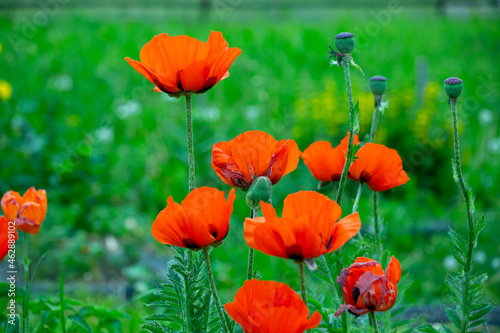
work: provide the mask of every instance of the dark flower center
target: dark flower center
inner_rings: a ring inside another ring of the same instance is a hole
[[[290,259],[299,260],[303,259],[303,253],[302,249],[299,245],[295,244],[294,245],[286,247],[285,252],[288,258]]]
[[[187,238],[182,240],[182,244],[185,245],[183,246],[189,249],[193,249],[200,248],[200,247],[193,239]]]

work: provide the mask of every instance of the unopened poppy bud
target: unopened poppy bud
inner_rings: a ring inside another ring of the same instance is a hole
[[[462,91],[463,87],[463,82],[461,79],[454,77],[450,77],[444,81],[444,86],[446,93],[449,97],[454,99],[458,98]]]
[[[387,85],[387,79],[382,76],[378,75],[371,78],[370,79],[370,88],[373,94],[379,96],[383,95],[386,89]]]
[[[348,32],[344,32],[335,36],[335,45],[338,51],[343,54],[349,54],[353,51],[355,43],[354,34]]]
[[[269,178],[264,176],[262,176],[255,179],[252,184],[247,193],[246,198],[246,202],[248,206],[256,210],[260,210],[260,202],[262,201],[266,203],[271,203],[272,191],[272,184]]]

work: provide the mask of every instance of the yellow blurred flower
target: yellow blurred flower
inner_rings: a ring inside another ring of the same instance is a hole
[[[5,101],[7,101],[11,98],[13,90],[12,85],[8,82],[4,80],[0,80],[0,100]]]

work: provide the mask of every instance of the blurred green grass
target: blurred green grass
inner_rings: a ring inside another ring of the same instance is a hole
[[[302,150],[317,139],[337,143],[346,133],[347,105],[341,69],[328,66],[327,52],[335,34],[344,30],[357,33],[359,47],[352,55],[368,76],[352,73],[354,96],[360,100],[362,118],[361,137],[366,133],[371,121],[372,99],[368,89],[368,77],[378,74],[388,77],[390,107],[380,121],[379,141],[400,152],[412,181],[406,185],[382,194],[380,212],[388,226],[385,248],[398,258],[413,282],[405,301],[424,304],[446,302],[444,281],[448,269],[454,269],[449,254],[451,243],[446,234],[447,225],[466,231],[465,208],[451,174],[452,141],[449,111],[441,82],[450,75],[463,78],[465,86],[459,107],[464,170],[467,180],[476,193],[476,214],[484,213],[490,222],[479,243],[475,269],[489,273],[487,296],[494,300],[500,291],[500,255],[496,237],[500,231],[498,226],[500,158],[498,58],[500,31],[497,16],[445,17],[428,10],[403,9],[382,25],[369,10],[339,10],[310,14],[291,12],[261,14],[254,18],[228,10],[208,21],[195,20],[196,13],[161,10],[109,10],[61,11],[28,37],[24,30],[37,11],[5,11],[0,14],[0,41],[4,46],[0,58],[0,77],[13,85],[13,96],[0,104],[0,192],[11,189],[22,191],[33,185],[47,190],[49,201],[48,216],[39,235],[29,238],[39,258],[48,249],[49,253],[39,271],[37,280],[55,279],[63,271],[67,280],[84,285],[104,282],[131,283],[137,294],[159,283],[157,262],[166,262],[171,254],[153,239],[150,232],[152,222],[171,194],[178,203],[187,193],[187,177],[184,102],[153,92],[153,86],[122,60],[126,55],[138,60],[140,48],[157,33],[186,34],[206,41],[211,30],[222,31],[230,46],[242,48],[242,53],[230,69],[230,76],[204,95],[194,96],[194,117],[197,184],[229,190],[210,168],[211,145],[220,141],[226,141],[247,130],[264,130],[278,139],[294,138]],[[250,213],[244,202],[244,194],[239,192],[225,245],[211,253],[222,298],[229,301],[244,280],[247,252],[242,233],[243,220]],[[279,212],[287,193],[315,189],[317,184],[301,160],[296,171],[282,179],[274,188],[273,201]],[[256,253],[256,264],[264,278],[285,281],[298,290],[298,279],[294,263]],[[371,224],[371,199],[367,190],[359,207],[364,226]],[[349,213],[357,186],[350,181],[342,208]],[[105,292],[89,295],[76,287],[74,293],[84,298],[111,301]],[[143,312],[140,298],[125,306],[139,309],[132,322]],[[351,243],[345,247],[350,254],[354,250]],[[310,276],[311,285],[320,282]]]

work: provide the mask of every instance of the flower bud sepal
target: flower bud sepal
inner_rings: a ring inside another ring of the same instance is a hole
[[[246,195],[246,202],[249,207],[256,210],[260,210],[260,202],[271,203],[272,195],[272,185],[271,181],[268,177],[262,176],[256,178],[253,182],[248,191]]]

